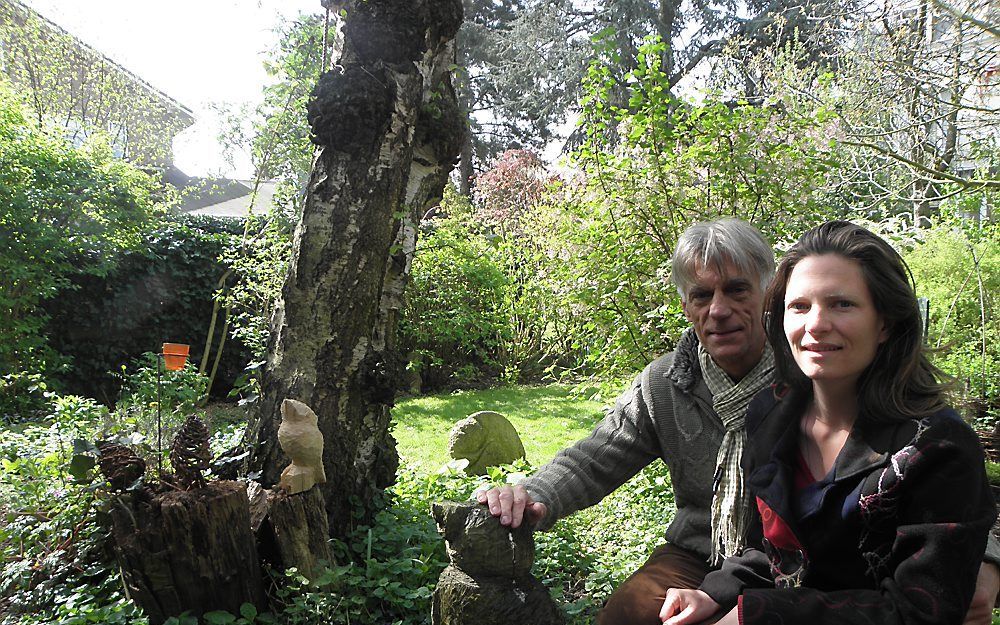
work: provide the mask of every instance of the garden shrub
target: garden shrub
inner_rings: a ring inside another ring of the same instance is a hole
[[[507,280],[498,261],[496,248],[487,236],[474,231],[467,220],[469,213],[469,204],[452,191],[446,194],[444,208],[449,215],[434,220],[432,229],[422,233],[413,261],[411,279],[407,289],[406,305],[399,323],[400,346],[410,357],[410,367],[418,370],[425,390],[440,388],[449,382],[463,384],[481,382],[497,374],[496,351],[508,328],[500,307]]]
[[[538,178],[536,161],[517,151],[509,153],[483,176],[476,207],[449,187],[441,209],[447,216],[435,219],[419,240],[400,328],[401,344],[411,352],[411,367],[419,369],[426,390],[472,382],[538,382],[569,370],[579,373],[580,363],[587,348],[579,339],[580,329],[588,322],[583,307],[575,306],[567,294],[576,286],[563,280],[564,249],[556,239],[565,220],[560,212],[546,200],[554,188],[554,180]]]
[[[100,275],[89,274],[76,276],[45,305],[51,319],[45,327],[52,348],[70,360],[70,365],[58,376],[67,390],[95,397],[111,405],[117,397],[121,379],[115,375],[122,366],[146,352],[157,352],[163,342],[190,343],[191,360],[199,365],[213,311],[213,295],[224,286],[228,268],[219,260],[223,253],[244,230],[241,222],[212,216],[170,216],[141,234],[141,246],[105,260],[111,266]],[[250,353],[239,340],[227,340],[212,393],[224,396],[250,359]],[[223,325],[221,320],[217,323],[210,359],[214,357]]]
[[[72,280],[83,275],[100,276],[109,272],[118,253],[139,248],[142,234],[157,214],[152,198],[154,184],[150,177],[129,164],[112,157],[109,146],[93,143],[76,150],[61,138],[46,133],[26,116],[6,82],[0,82],[0,378],[0,415],[30,412],[40,405],[24,405],[37,374],[47,377],[65,363],[47,341],[47,315],[42,305],[72,285]]]
[[[930,299],[929,346],[940,350],[932,356],[935,364],[957,381],[958,393],[955,403],[983,428],[991,429],[1000,418],[1000,316],[997,295],[1000,291],[1000,226],[944,217],[919,232],[914,242],[903,251],[914,277],[918,295]]]

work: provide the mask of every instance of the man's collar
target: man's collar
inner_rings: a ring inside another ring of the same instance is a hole
[[[696,384],[701,378],[701,370],[698,361],[698,349],[699,343],[693,328],[688,327],[682,334],[674,351],[673,363],[665,375],[675,383],[681,390],[691,391]]]
[[[665,375],[675,383],[681,389],[690,392],[703,377],[702,369],[699,360],[699,353],[700,344],[693,327],[687,327],[683,332],[675,348],[673,363]],[[765,342],[762,357],[748,375],[753,375],[760,366],[773,367],[773,357],[770,345]],[[764,364],[765,359],[768,363]]]

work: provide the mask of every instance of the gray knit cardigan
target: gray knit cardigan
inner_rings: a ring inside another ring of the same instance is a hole
[[[722,422],[712,407],[712,396],[702,377],[697,355],[698,340],[690,328],[682,336],[675,351],[656,360],[646,367],[589,436],[563,451],[524,483],[533,500],[544,503],[549,511],[537,529],[547,529],[559,519],[598,502],[656,459],[661,458],[669,468],[677,511],[666,532],[666,541],[695,552],[708,560],[710,551],[710,511],[713,478],[718,451],[724,434]]]

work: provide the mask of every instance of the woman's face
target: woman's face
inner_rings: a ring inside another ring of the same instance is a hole
[[[879,344],[886,340],[888,333],[881,317],[877,312],[859,263],[836,254],[825,254],[803,258],[793,269],[786,288],[783,323],[785,335],[795,361],[804,374],[814,382],[855,383],[867,366],[873,361]]]

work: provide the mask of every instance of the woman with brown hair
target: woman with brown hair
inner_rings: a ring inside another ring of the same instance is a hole
[[[939,376],[924,352],[921,321],[908,269],[899,255],[884,241],[861,226],[834,220],[807,232],[783,258],[765,298],[765,326],[775,353],[778,383],[754,397],[747,414],[748,443],[742,464],[748,487],[756,505],[760,545],[726,561],[721,570],[708,575],[699,590],[669,590],[660,615],[667,625],[695,623],[723,615],[719,623],[961,624],[971,601],[988,534],[996,514],[977,437],[955,412],[945,405]]]

